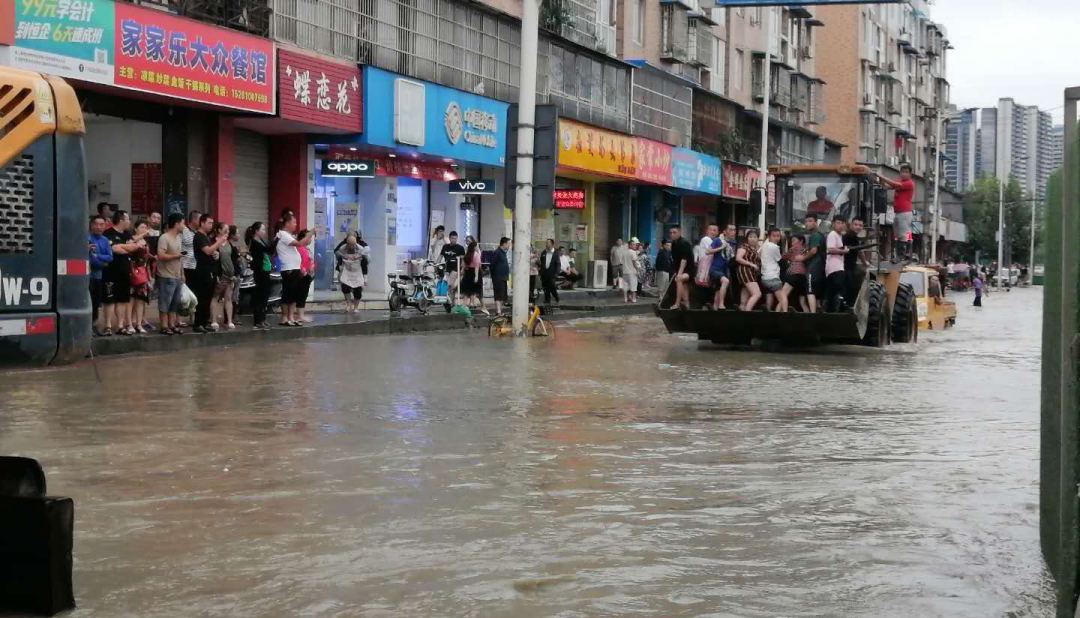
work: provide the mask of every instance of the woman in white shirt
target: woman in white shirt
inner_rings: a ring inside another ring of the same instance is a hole
[[[278,259],[282,281],[281,316],[280,326],[303,326],[296,304],[302,287],[301,255],[297,247],[310,245],[315,236],[314,232],[305,236],[303,240],[297,240],[294,235],[297,227],[296,217],[287,211],[279,225],[279,230],[276,236],[276,255]]]

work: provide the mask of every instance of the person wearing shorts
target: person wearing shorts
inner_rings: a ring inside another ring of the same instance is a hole
[[[780,291],[776,293],[777,304],[776,311],[781,313],[789,311],[789,300],[792,293],[807,295],[810,290],[810,285],[806,263],[807,257],[805,236],[801,234],[795,234],[791,240],[791,248],[781,259],[788,262],[788,267],[784,284]]]
[[[184,283],[184,271],[182,265],[183,241],[181,235],[185,226],[183,214],[173,213],[167,218],[165,231],[157,238],[157,277],[156,281],[159,316],[159,329],[162,334],[170,336],[180,334],[178,312],[180,308],[182,291]]]
[[[896,181],[877,175],[878,182],[895,190],[894,199],[894,219],[893,228],[896,245],[895,253],[892,257],[892,262],[896,263],[901,260],[910,261],[911,257],[912,239],[913,206],[912,204],[915,188],[912,178],[912,167],[905,163],[900,170],[900,180]]]

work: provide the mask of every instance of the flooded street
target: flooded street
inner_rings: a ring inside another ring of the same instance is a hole
[[[970,308],[971,294],[952,294],[960,306],[956,329],[920,335],[920,343],[880,351],[845,347],[814,353],[734,351],[667,334],[655,317],[559,323],[556,340],[489,340],[481,331],[417,336],[358,337],[98,360],[103,387],[90,366],[0,375],[7,405],[0,417],[0,453],[38,457],[45,467],[51,492],[76,499],[75,618],[228,616],[765,617],[1040,617],[1052,615],[1053,596],[1038,548],[1038,410],[1041,289],[992,294],[981,311]]]

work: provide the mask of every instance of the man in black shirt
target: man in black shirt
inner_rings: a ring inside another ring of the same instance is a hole
[[[443,247],[440,253],[445,265],[445,274],[448,285],[448,300],[454,305],[458,284],[460,268],[460,261],[464,256],[466,252],[463,246],[457,243],[458,235],[456,231],[451,231],[448,237],[448,241]]]
[[[675,301],[672,307],[690,309],[690,291],[696,271],[696,267],[692,245],[681,234],[680,227],[670,227],[668,236],[671,242],[671,259],[670,274],[676,285],[676,292]],[[661,298],[661,307],[664,302]]]
[[[104,273],[104,336],[112,335],[112,324],[115,318],[117,334],[134,335],[135,331],[131,322],[131,302],[130,255],[146,245],[144,241],[134,242],[128,229],[131,221],[126,211],[116,210],[111,217],[112,227],[103,234],[110,244],[113,254],[113,260],[107,267]]]
[[[197,333],[215,332],[210,328],[211,305],[215,284],[215,278],[218,267],[218,249],[228,240],[228,233],[227,229],[215,239],[210,239],[209,234],[213,228],[214,220],[210,214],[203,214],[200,219],[199,229],[194,234],[193,242],[196,264],[194,283],[196,288],[191,291],[196,295],[198,302],[192,330]]]
[[[863,251],[850,251],[844,255],[844,264],[847,281],[846,299],[853,305],[857,295],[856,283],[859,279],[860,268],[864,273],[868,262]],[[853,247],[863,244],[865,240],[861,237],[864,227],[864,220],[859,217],[853,217],[850,222],[848,230],[843,236],[843,243],[845,247]]]
[[[662,243],[661,248],[657,253],[655,264],[655,284],[661,297],[664,295],[670,282],[670,274],[672,261],[671,252],[671,241],[665,238]]]

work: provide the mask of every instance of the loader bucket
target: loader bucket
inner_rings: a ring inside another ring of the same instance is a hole
[[[695,310],[661,309],[657,306],[656,313],[670,333],[695,333],[699,339],[716,343],[749,344],[753,339],[768,340],[778,340],[794,344],[812,344],[825,342],[859,344],[866,333],[869,308],[869,295],[870,277],[862,277],[860,288],[854,308],[844,313],[778,313],[758,310],[749,312],[732,310],[717,311]]]

